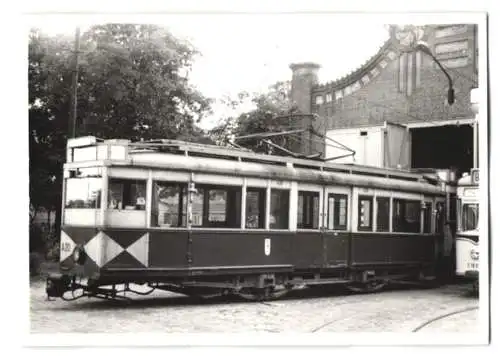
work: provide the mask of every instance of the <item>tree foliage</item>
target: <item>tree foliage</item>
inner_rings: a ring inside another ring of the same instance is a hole
[[[189,83],[189,72],[193,59],[198,53],[190,44],[180,41],[167,31],[157,26],[128,24],[107,24],[92,27],[82,35],[80,44],[77,106],[77,136],[92,135],[101,138],[127,138],[133,140],[159,138],[179,139],[210,143],[208,137],[197,125],[202,117],[209,111],[211,103]],[[74,66],[74,38],[61,36],[51,37],[44,35],[40,30],[31,29],[29,41],[29,64],[28,68],[29,100],[30,202],[34,208],[58,209],[61,203],[62,175],[62,165],[65,159],[65,148],[69,130],[69,118],[71,99],[71,83]]]
[[[217,144],[224,145],[230,144],[231,140],[239,136],[272,132],[278,132],[292,129],[301,128],[294,117],[288,116],[298,113],[297,108],[292,105],[290,98],[290,82],[278,82],[270,86],[266,92],[250,95],[246,93],[239,94],[237,99],[231,101],[227,101],[230,107],[234,108],[249,99],[252,103],[254,108],[235,117],[231,117],[224,119],[214,128],[209,132]],[[256,152],[267,153],[275,153],[276,149],[268,146],[259,139],[249,139],[241,142],[244,147],[251,149]],[[301,138],[292,134],[291,136],[281,136],[273,138],[274,143],[285,148],[295,150]]]

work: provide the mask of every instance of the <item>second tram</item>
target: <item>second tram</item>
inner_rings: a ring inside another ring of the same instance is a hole
[[[470,174],[466,174],[458,180],[457,189],[458,204],[456,243],[456,272],[457,276],[473,278],[476,286],[478,285],[479,271],[479,205],[480,201],[479,182],[479,169],[473,169]]]

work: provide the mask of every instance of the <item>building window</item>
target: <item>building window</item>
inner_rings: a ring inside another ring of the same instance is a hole
[[[436,30],[435,36],[436,38],[440,38],[452,36],[465,33],[467,32],[467,25],[456,25],[454,26],[450,26],[442,28]]]
[[[323,104],[324,100],[323,102],[323,96],[321,95],[317,95],[315,98],[315,104],[318,105],[319,105]]]
[[[411,96],[413,89],[413,76],[414,72],[413,69],[413,54],[411,54],[411,55],[407,57],[407,77],[406,92],[408,96]]]
[[[468,65],[469,61],[468,57],[458,57],[460,58],[455,58],[443,60],[441,60],[441,64],[446,68],[453,68],[464,67]],[[434,66],[437,70],[439,68],[437,64],[434,64]]]
[[[389,222],[390,216],[390,199],[385,197],[377,197],[377,232],[389,232],[390,230]]]
[[[108,191],[108,209],[129,210],[145,210],[146,202],[146,180],[135,180],[111,178],[109,182]]]
[[[372,197],[360,196],[358,202],[358,231],[372,231],[372,211],[373,199]]]
[[[399,199],[393,199],[393,232],[410,233],[420,233],[420,201],[409,200]]]
[[[297,219],[297,228],[304,229],[319,229],[319,192],[313,192],[299,191],[298,194]]]
[[[266,189],[262,188],[247,188],[246,195],[246,228],[265,228],[265,211]]]
[[[348,203],[347,205],[348,196],[343,194],[329,194],[328,197],[327,229],[332,230],[347,230],[347,215]]]
[[[289,229],[289,190],[285,190],[271,189],[270,217],[269,221],[271,229]]]
[[[182,183],[155,182],[153,185],[153,193],[151,215],[151,225],[161,227],[181,227],[186,226],[187,206],[187,185]]]
[[[437,54],[450,53],[460,52],[466,50],[468,50],[469,46],[469,44],[467,40],[462,41],[452,42],[439,44],[435,46],[435,53]]]
[[[328,103],[332,102],[332,97],[333,97],[331,93],[327,93],[329,94],[326,94],[326,102]]]
[[[406,77],[407,61],[408,53],[404,53],[400,56],[399,61],[399,74],[398,79],[399,77],[399,91],[404,93],[406,89],[405,84],[406,86]]]
[[[337,91],[335,92],[336,100],[338,100],[342,98],[343,97],[343,93],[342,90]]]
[[[415,63],[416,71],[415,82],[415,86],[416,88],[420,88],[421,86],[421,77],[422,57],[422,53],[421,51],[417,51],[415,55]]]

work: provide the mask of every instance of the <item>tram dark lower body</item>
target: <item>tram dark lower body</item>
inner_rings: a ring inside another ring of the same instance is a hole
[[[60,272],[49,275],[46,289],[49,297],[64,297],[69,292],[73,294],[77,291],[88,297],[114,298],[130,290],[131,284],[146,285],[153,289],[160,289],[191,295],[205,295],[236,294],[253,299],[267,299],[298,287],[342,283],[357,291],[368,291],[383,287],[391,281],[428,279],[433,277],[437,258],[437,249],[442,238],[432,235],[380,233],[257,231],[253,232],[206,230],[181,231],[160,229],[156,230],[112,229],[65,227],[62,234]]]

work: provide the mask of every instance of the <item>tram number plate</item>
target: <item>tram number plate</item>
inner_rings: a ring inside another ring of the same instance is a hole
[[[479,263],[469,263],[471,262],[467,263],[467,268],[470,269],[479,269]]]
[[[266,256],[269,256],[271,252],[271,239],[269,238],[265,238],[264,245],[264,252]]]
[[[62,242],[64,243],[61,243],[61,251],[64,252],[71,252],[72,248],[71,243],[66,242]]]

